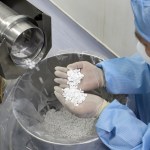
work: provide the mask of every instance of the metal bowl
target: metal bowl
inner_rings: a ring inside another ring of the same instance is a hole
[[[50,148],[54,148],[61,150],[68,150],[83,149],[90,150],[94,149],[95,150],[99,150],[101,146],[103,150],[104,149],[108,149],[107,148],[103,146],[102,142],[99,139],[96,133],[90,136],[84,138],[79,141],[77,141],[73,143],[64,143],[63,139],[55,139],[51,141],[45,139],[38,134],[30,130],[30,127],[39,123],[43,121],[43,116],[49,109],[54,108],[58,111],[62,106],[56,98],[54,94],[54,89],[53,89],[56,84],[54,81],[55,76],[54,75],[54,68],[57,66],[66,66],[71,63],[84,60],[94,64],[98,63],[101,59],[95,56],[92,56],[87,54],[67,53],[68,54],[63,54],[55,56],[48,58],[43,61],[37,66],[32,70],[27,71],[19,80],[16,85],[13,96],[13,112],[16,119],[22,128],[26,132],[32,136],[34,140],[38,141],[37,143],[41,145],[46,146]],[[103,92],[102,93],[99,89],[91,92],[94,93],[103,97],[103,93],[106,96],[110,95],[109,96],[109,101],[110,101],[114,98],[103,89],[102,88]]]

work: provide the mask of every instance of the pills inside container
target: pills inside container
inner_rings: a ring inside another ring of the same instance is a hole
[[[47,112],[45,116],[44,122],[31,127],[30,128],[31,131],[34,132],[44,139],[50,141],[52,141],[64,143],[74,143],[84,141],[87,137],[87,139],[95,136],[96,134],[95,126],[96,120],[96,118],[79,118],[72,114],[67,110],[64,107],[57,111],[55,109],[51,109],[48,111]]]

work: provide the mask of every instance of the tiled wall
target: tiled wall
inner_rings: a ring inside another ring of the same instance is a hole
[[[134,36],[134,23],[132,11],[130,4],[130,0],[50,0],[54,3],[59,7],[74,20],[83,27],[91,34],[97,39],[102,42],[106,45],[115,53],[119,56],[127,56],[134,53],[136,50],[136,44],[137,42]]]

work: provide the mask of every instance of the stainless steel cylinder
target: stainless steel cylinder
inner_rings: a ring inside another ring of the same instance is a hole
[[[0,12],[1,10],[0,17],[0,42],[1,42],[5,39],[9,50],[9,54],[14,63],[21,65],[25,65],[26,64],[26,60],[29,59],[32,61],[39,61],[42,59],[43,55],[44,54],[40,55],[42,48],[44,44],[44,36],[43,31],[39,28],[37,27],[36,22],[32,19],[28,17],[23,15],[19,15],[14,11],[10,8],[1,2],[0,3]]]

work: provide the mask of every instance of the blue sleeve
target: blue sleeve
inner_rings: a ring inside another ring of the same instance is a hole
[[[150,87],[149,89],[150,81],[150,66],[147,64],[145,62],[138,54],[135,55],[131,57],[117,58],[103,61],[97,64],[97,66],[103,69],[105,80],[106,88],[108,92],[115,94],[137,94],[146,93],[150,92]]]
[[[146,150],[150,149],[150,141],[149,143],[150,135],[150,125],[147,125],[141,121],[137,119],[133,112],[126,106],[119,103],[119,102],[115,100],[104,109],[99,118],[96,124],[96,129],[98,134],[100,138],[103,142],[106,145],[112,150]]]

